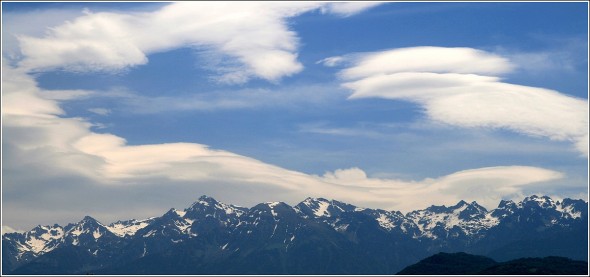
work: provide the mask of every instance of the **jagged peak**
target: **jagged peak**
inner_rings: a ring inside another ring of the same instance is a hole
[[[29,231],[21,233],[23,234],[27,237],[35,237],[41,235],[48,234],[52,235],[56,233],[60,233],[64,231],[63,227],[57,224],[53,224],[55,225],[38,225],[34,228]]]
[[[331,202],[331,201],[321,197],[317,198],[313,197],[307,197],[306,199],[301,202],[302,203],[310,203],[327,202]]]
[[[207,207],[211,206],[213,207],[224,204],[211,197],[206,195],[203,195],[199,197],[197,201],[193,202],[185,211],[198,208],[201,207]]]
[[[208,196],[204,195],[198,198],[200,199],[187,208],[183,210],[185,214],[181,217],[192,219],[196,219],[202,216],[211,216],[225,220],[227,216],[234,217],[239,217],[249,209],[243,207],[226,204],[218,201]]]
[[[561,203],[562,206],[566,206],[578,204],[587,204],[588,202],[584,200],[580,199],[578,199],[564,198]]]
[[[86,215],[82,220],[75,224],[77,226],[91,226],[98,225],[96,226],[106,227],[106,226],[94,218],[90,216]]]
[[[326,216],[330,216],[330,213],[326,210],[332,205],[332,201],[330,201],[324,198],[313,198],[309,197],[302,201],[295,207],[297,211],[305,213],[302,209],[309,211],[318,217]]]
[[[450,208],[444,205],[432,205],[427,208],[423,210],[413,211],[416,212],[425,211],[429,212],[438,213],[448,213]]]
[[[287,206],[291,207],[289,205],[283,202],[279,201],[277,202],[266,202],[262,203],[262,204],[267,206],[273,209],[278,206]]]
[[[264,202],[257,205],[252,208],[252,210],[255,210],[270,211],[274,214],[276,210],[281,210],[285,208],[289,210],[294,210],[294,208],[284,202]]]
[[[448,207],[448,209],[453,210],[455,210],[470,206],[466,201],[462,200],[461,199],[458,203],[452,206]],[[443,207],[445,207],[444,204]]]
[[[81,220],[84,222],[98,222],[97,220],[92,217],[88,215],[87,215]]]
[[[219,202],[217,200],[212,197],[205,195],[203,195],[198,198],[199,201],[212,202],[214,203]]]
[[[531,201],[540,202],[554,202],[552,198],[548,196],[542,195],[544,196],[539,196],[535,194],[533,194],[533,195],[525,197],[522,202],[527,202]]]
[[[186,212],[184,211],[177,210],[176,208],[172,208],[168,210],[164,215],[165,216],[179,217],[183,217]]]
[[[108,226],[118,225],[119,224],[123,225],[134,224],[144,222],[148,222],[152,221],[158,217],[148,217],[150,218],[142,219],[137,219],[119,220],[109,224]]]
[[[48,226],[41,225],[37,225],[37,226],[30,230],[29,232],[31,233],[35,233],[39,231],[47,230],[46,226],[47,228]]]
[[[463,200],[461,200],[455,205],[447,208],[455,210],[463,207],[469,207],[486,210],[483,206],[479,205],[476,201],[471,201],[473,202],[469,203]],[[444,208],[444,205],[443,206]]]
[[[510,200],[501,200],[499,204],[498,203],[498,208],[503,208],[512,207],[516,205],[516,203],[514,201]]]
[[[459,206],[469,205],[466,201],[462,200],[461,200],[454,206],[458,206],[461,207]]]
[[[339,214],[343,212],[354,211],[358,208],[356,206],[335,200],[329,200],[325,198],[316,198],[308,197],[303,201],[298,204],[294,207],[297,211],[307,216],[324,217],[330,217]]]
[[[538,207],[547,208],[556,207],[556,203],[548,196],[544,196],[531,195],[531,196],[526,197],[518,204],[522,205],[533,204],[540,206]]]
[[[472,201],[469,205],[469,206],[481,211],[487,212],[488,210],[475,201]]]

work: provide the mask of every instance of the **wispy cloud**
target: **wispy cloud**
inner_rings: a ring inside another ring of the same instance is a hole
[[[550,37],[537,35],[531,35],[536,42],[545,45],[546,49],[533,51],[525,51],[499,46],[493,48],[494,53],[507,57],[512,63],[516,65],[516,69],[520,74],[535,75],[546,73],[552,74],[571,73],[577,70],[586,70],[588,62],[588,47],[587,38],[560,36],[554,36]]]
[[[514,66],[505,58],[475,49],[461,48],[415,47],[365,54],[357,54],[351,65],[341,71],[340,75],[345,80],[343,86],[354,91],[349,99],[372,98],[380,98],[410,101],[422,105],[429,118],[448,124],[468,128],[478,127],[491,128],[504,128],[523,134],[546,137],[555,140],[571,141],[581,153],[588,157],[588,120],[587,101],[566,95],[553,90],[506,83],[494,75],[510,72]]]
[[[87,110],[98,115],[102,115],[103,116],[107,115],[111,113],[111,111],[110,109],[102,108],[91,108]]]
[[[322,64],[325,66],[329,67],[333,67],[338,65],[345,61],[345,58],[340,56],[333,56],[335,57],[330,57],[317,61],[316,64]]]
[[[117,87],[103,91],[94,91],[85,98],[78,101],[92,102],[98,99],[116,99],[112,109],[121,109],[129,113],[140,114],[151,114],[188,111],[210,111],[256,109],[295,109],[304,106],[315,106],[344,99],[348,93],[334,84],[316,84],[292,86],[284,85],[279,87],[261,88],[244,88],[228,90],[204,91],[188,91],[172,96],[147,96],[121,87]]]
[[[85,90],[44,90],[41,96],[42,97],[46,99],[52,100],[56,100],[61,101],[78,99],[85,98],[93,96],[96,92]]]
[[[299,132],[308,133],[339,136],[364,137],[369,137],[373,138],[384,137],[385,135],[382,131],[378,131],[377,128],[364,128],[363,126],[357,127],[336,127],[330,126],[325,122],[316,122],[312,123],[302,124],[299,127]]]

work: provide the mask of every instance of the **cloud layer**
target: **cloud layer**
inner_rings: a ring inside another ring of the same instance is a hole
[[[588,120],[587,101],[566,95],[554,90],[504,83],[497,75],[507,73],[514,67],[507,59],[490,53],[468,48],[412,47],[353,56],[350,60],[351,65],[340,72],[340,76],[345,80],[343,86],[354,91],[349,99],[370,98],[380,98],[410,101],[420,104],[429,118],[452,125],[467,128],[481,127],[486,128],[503,128],[531,136],[541,136],[554,140],[571,141],[583,155],[588,156]]]
[[[5,222],[14,228],[27,229],[34,222],[38,223],[51,218],[72,221],[86,213],[95,215],[104,221],[133,217],[149,216],[180,203],[188,204],[201,194],[209,194],[221,200],[246,206],[265,201],[276,200],[295,204],[306,197],[329,197],[363,206],[406,211],[425,207],[430,204],[452,204],[462,199],[475,200],[485,205],[495,205],[500,198],[518,198],[525,189],[533,188],[542,182],[559,179],[563,176],[558,172],[540,168],[515,166],[469,170],[435,178],[416,181],[370,178],[359,168],[340,170],[320,176],[311,175],[279,167],[227,151],[211,149],[205,145],[193,143],[175,143],[144,145],[128,145],[124,138],[111,134],[101,134],[90,131],[91,123],[84,119],[66,117],[57,100],[43,98],[51,93],[38,87],[33,78],[21,70],[5,66],[2,71],[4,83],[3,120],[4,124],[3,143],[4,175],[3,186]],[[24,216],[20,211],[26,211],[29,216]],[[82,207],[73,210],[72,206]]]
[[[535,167],[517,166],[503,166],[499,167],[493,167],[465,170],[436,178],[429,178],[418,181],[408,181],[393,179],[369,178],[364,171],[358,168],[342,169],[326,173],[321,177],[324,181],[354,188],[364,188],[368,193],[364,195],[362,193],[356,197],[357,201],[381,203],[393,209],[408,212],[420,207],[426,207],[435,202],[451,205],[461,200],[468,199],[475,199],[480,204],[488,208],[495,208],[501,199],[517,199],[523,197],[524,190],[538,182],[544,182],[563,178],[563,174],[555,171]],[[363,195],[370,198],[362,199]]]

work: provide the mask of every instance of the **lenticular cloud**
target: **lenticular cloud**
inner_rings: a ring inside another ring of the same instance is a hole
[[[498,75],[509,73],[514,67],[507,59],[484,51],[468,48],[413,47],[359,55],[349,60],[352,64],[340,72],[340,76],[345,82],[343,86],[354,91],[349,99],[368,98],[380,98],[409,101],[422,105],[427,116],[433,120],[461,127],[469,128],[476,127],[503,128],[531,136],[539,136],[562,141],[571,141],[583,155],[588,156],[588,120],[587,101],[566,95],[554,90],[519,85],[502,82]]]

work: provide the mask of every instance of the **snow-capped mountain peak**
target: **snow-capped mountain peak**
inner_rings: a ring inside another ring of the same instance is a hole
[[[226,222],[233,222],[240,216],[245,213],[249,209],[241,207],[227,204],[218,201],[209,196],[203,195],[199,199],[186,209],[184,210],[185,214],[182,216],[186,219],[195,220],[201,220],[206,217],[212,217],[219,220]]]
[[[327,217],[331,216],[331,214],[328,210],[331,204],[330,201],[327,200],[323,198],[308,198],[301,202],[302,206],[307,207],[315,217]],[[301,211],[301,207],[299,205],[297,210]]]
[[[66,235],[70,235],[79,236],[83,234],[93,233],[99,229],[106,229],[106,226],[89,216],[85,216],[80,222],[66,226]]]
[[[22,244],[23,250],[27,250],[31,251],[36,254],[47,252],[51,251],[57,246],[64,235],[64,228],[56,224],[52,226],[42,226],[40,225],[28,232],[24,233],[25,239]]]
[[[306,198],[306,199],[294,207],[298,212],[304,215],[309,217],[320,218],[325,218],[337,216],[344,212],[354,211],[356,207],[352,205],[341,202],[334,200],[328,200],[324,198]]]
[[[441,236],[446,237],[450,235],[455,236],[459,236],[463,235],[470,236],[479,236],[479,234],[497,225],[498,221],[497,217],[491,214],[483,207],[475,202],[469,203],[462,200],[455,205],[449,207],[443,206],[430,206],[429,208],[408,213],[407,216],[419,227],[422,236],[429,237],[435,239]]]
[[[119,237],[132,236],[139,230],[144,228],[154,221],[155,217],[150,218],[141,220],[135,220],[135,219],[123,221],[119,221],[112,223],[107,226],[107,229]]]
[[[533,196],[525,197],[524,199],[521,203],[521,205],[528,205],[533,204],[537,205],[542,208],[555,208],[556,204],[550,197],[546,196],[542,196],[532,195]]]
[[[93,244],[97,241],[103,239],[105,235],[108,237],[117,236],[109,230],[109,228],[95,219],[89,216],[85,216],[82,220],[77,223],[68,225],[64,228],[65,232],[62,241],[68,244],[75,245],[86,244],[88,243]]]
[[[558,201],[556,204],[556,210],[562,213],[562,217],[567,218],[575,219],[583,217],[587,217],[587,211],[586,203],[582,200],[575,200],[567,198],[560,203]]]

